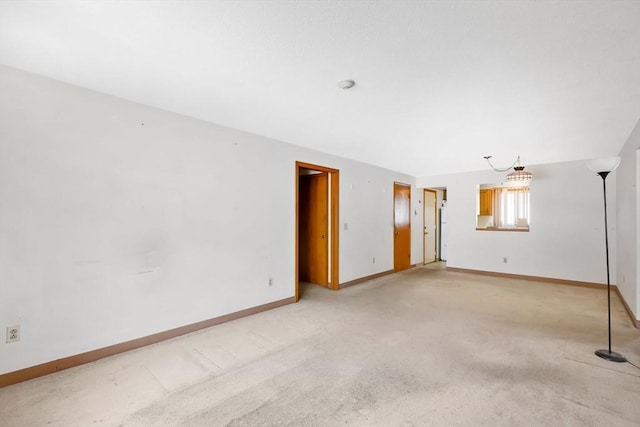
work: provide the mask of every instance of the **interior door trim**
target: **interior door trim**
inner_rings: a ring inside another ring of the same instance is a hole
[[[434,208],[434,219],[435,223],[434,226],[436,230],[435,246],[434,251],[435,255],[434,262],[438,261],[439,256],[438,251],[438,242],[437,238],[439,230],[438,229],[438,204],[437,191],[430,189],[423,189],[423,247],[423,265],[428,264],[425,262],[426,254],[426,239],[424,231],[426,227],[426,208],[427,210],[426,201],[426,196],[425,198],[427,192],[434,193],[434,197],[436,202]]]
[[[300,169],[309,169],[322,172],[326,172],[330,174],[329,199],[331,205],[329,214],[330,218],[329,220],[331,228],[330,234],[331,238],[331,243],[329,249],[331,268],[329,276],[329,289],[335,290],[339,290],[339,170],[319,165],[299,161],[295,161],[295,166],[295,264],[294,276],[295,284],[295,301],[299,301],[299,282],[298,273],[299,251],[299,211],[298,207],[299,203],[299,178]]]

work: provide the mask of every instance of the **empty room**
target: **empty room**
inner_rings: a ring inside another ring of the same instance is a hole
[[[640,420],[640,0],[459,1],[281,1],[0,1],[0,426],[485,426],[638,426]]]

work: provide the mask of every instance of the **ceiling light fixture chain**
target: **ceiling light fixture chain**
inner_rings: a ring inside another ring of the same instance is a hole
[[[485,156],[483,157],[494,171],[501,172],[506,172],[512,168],[515,170],[506,176],[506,180],[507,184],[514,186],[527,186],[531,181],[534,175],[529,172],[524,171],[525,167],[520,165],[520,156],[517,156],[517,158],[512,165],[506,168],[497,168],[492,164],[490,160],[493,156]]]
[[[497,172],[505,172],[511,169],[517,164],[519,165],[520,161],[520,157],[518,155],[517,160],[513,162],[513,164],[505,168],[497,168],[492,164],[490,160],[493,157],[489,155],[490,156],[484,156],[483,158],[488,161],[487,162],[492,169]]]

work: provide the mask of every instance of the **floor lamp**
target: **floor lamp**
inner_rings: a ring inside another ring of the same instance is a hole
[[[595,159],[588,161],[588,166],[590,170],[594,172],[602,178],[604,199],[604,214],[605,236],[606,259],[607,273],[608,330],[608,349],[602,349],[595,351],[596,355],[606,360],[616,362],[626,362],[626,358],[622,355],[611,350],[611,307],[609,261],[608,236],[607,214],[606,197],[606,178],[610,172],[614,170],[619,166],[621,158],[618,157]]]

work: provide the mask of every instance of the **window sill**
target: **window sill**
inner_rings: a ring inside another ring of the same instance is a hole
[[[529,232],[529,227],[524,227],[504,228],[491,227],[483,228],[476,228],[477,231],[496,231],[517,232]]]

